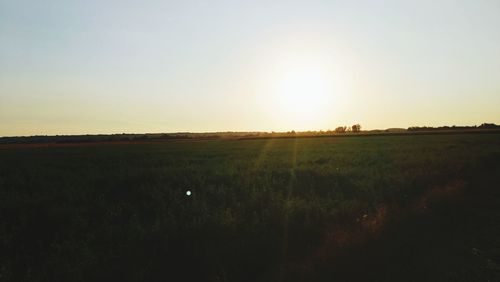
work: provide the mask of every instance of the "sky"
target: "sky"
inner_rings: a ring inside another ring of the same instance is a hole
[[[346,1],[322,0],[210,1],[94,1],[52,0],[48,1],[0,0],[0,136],[121,133],[176,132],[325,130],[358,123],[365,129],[418,126],[463,125],[478,125],[484,122],[500,123],[500,0]]]

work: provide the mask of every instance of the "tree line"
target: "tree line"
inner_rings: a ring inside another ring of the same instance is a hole
[[[361,125],[359,124],[355,124],[349,127],[347,126],[340,126],[335,129],[335,133],[343,133],[350,132],[357,133],[361,131]]]
[[[500,125],[497,125],[493,123],[482,123],[481,125],[477,126],[476,125],[472,126],[455,126],[457,125],[449,126],[432,127],[424,126],[420,126],[422,127],[417,126],[413,126],[408,128],[407,130],[410,131],[428,131],[449,130],[457,130],[478,129],[500,129]]]

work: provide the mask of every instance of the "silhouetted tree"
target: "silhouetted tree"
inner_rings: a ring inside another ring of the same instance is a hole
[[[484,123],[480,125],[479,128],[488,129],[492,129],[499,128],[500,126],[493,123]]]
[[[347,127],[345,126],[342,127],[341,125],[339,128],[338,126],[335,130],[336,133],[345,133],[347,129]]]
[[[361,126],[360,124],[356,124],[352,126],[352,132],[356,133],[361,131]]]

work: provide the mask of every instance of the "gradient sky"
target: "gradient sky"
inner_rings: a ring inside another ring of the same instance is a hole
[[[428,125],[472,125],[487,122],[500,123],[500,1],[439,1],[326,1],[313,0],[305,1],[85,1],[57,0],[50,1],[0,0],[0,136],[50,134],[174,132],[181,131],[267,131],[332,129],[339,125],[359,123],[366,129]]]

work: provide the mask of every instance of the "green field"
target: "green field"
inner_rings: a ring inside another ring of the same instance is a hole
[[[364,245],[379,240],[391,223],[414,217],[428,207],[419,204],[432,190],[441,187],[457,187],[466,189],[465,195],[477,187],[490,186],[495,187],[500,163],[500,134],[481,134],[267,139],[243,140],[200,140],[129,144],[88,144],[80,146],[33,148],[0,148],[0,281],[320,281],[347,281],[350,276],[335,268],[340,267],[360,272],[354,265],[336,264],[335,255],[350,257],[365,256]],[[471,269],[463,279],[488,278],[492,269]],[[399,276],[385,276],[384,281],[419,281],[400,269],[395,271]],[[494,264],[500,260],[500,245],[496,245],[497,252],[487,258]],[[421,256],[404,255],[418,267]],[[409,242],[419,249],[419,240]],[[433,277],[439,282],[447,275]],[[435,264],[437,274],[446,272],[439,271],[439,264]],[[450,257],[461,256],[451,252]],[[446,198],[446,193],[436,199]]]

